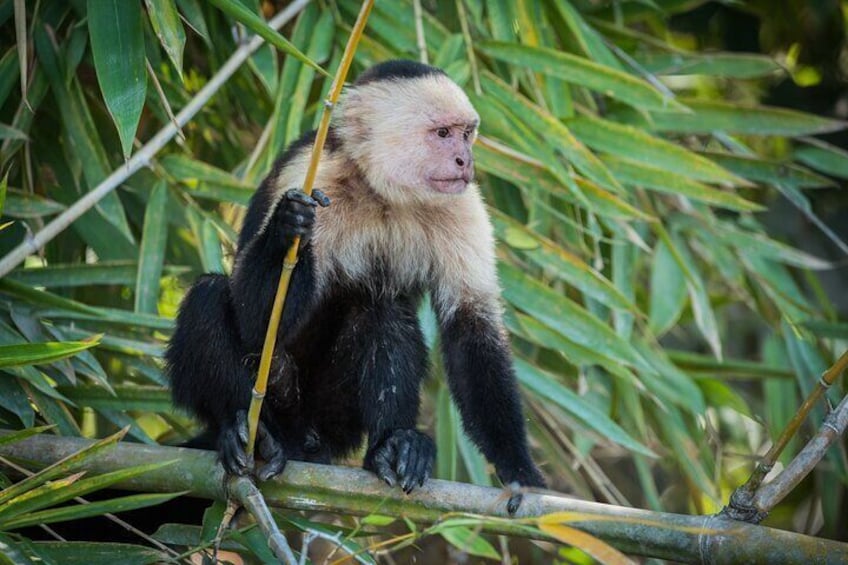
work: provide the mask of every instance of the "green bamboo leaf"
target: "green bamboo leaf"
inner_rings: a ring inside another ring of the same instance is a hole
[[[134,261],[103,261],[91,264],[61,263],[43,267],[32,267],[13,271],[7,276],[13,280],[31,287],[43,287],[47,288],[62,287],[81,287],[93,285],[126,285],[130,286],[135,284],[138,271],[138,263]],[[189,267],[167,265],[164,270],[164,274],[170,276],[181,275],[190,271]]]
[[[770,364],[740,360],[730,360],[718,361],[712,356],[683,351],[665,349],[669,357],[677,366],[696,377],[713,377],[720,376],[724,379],[794,379],[794,373],[785,367],[774,364]]]
[[[536,280],[526,275],[516,268],[501,261],[499,269],[504,298],[519,309],[529,314],[572,341],[589,349],[603,351],[609,356],[621,363],[631,366],[643,366],[643,362],[629,344],[623,340],[608,326],[569,299]]]
[[[6,124],[0,123],[0,140],[8,140],[6,139],[25,141],[29,139],[26,133],[13,127]]]
[[[183,65],[183,52],[186,39],[184,30],[174,0],[145,0],[149,20],[161,44],[174,66],[181,80],[183,79],[182,69]]]
[[[533,317],[507,309],[505,317],[505,325],[511,333],[533,344],[555,351],[571,364],[578,367],[597,365],[602,366],[612,374],[626,381],[634,381],[633,373],[625,367],[616,359],[607,355],[604,351],[593,350],[577,344]]]
[[[272,28],[259,16],[251,11],[238,0],[208,0],[225,13],[239,22],[274,46],[309,66],[324,76],[330,76],[327,72],[304,54],[294,45],[278,32]]]
[[[704,152],[703,155],[730,171],[742,177],[752,181],[774,185],[779,183],[798,188],[810,188],[835,186],[834,182],[803,167],[791,163],[767,160],[756,157],[733,155],[711,152]]]
[[[607,166],[625,183],[675,195],[686,196],[725,208],[742,211],[756,211],[764,209],[761,205],[747,200],[733,193],[713,188],[700,182],[683,177],[678,174],[659,169],[618,157],[606,156],[601,158]]]
[[[65,479],[44,484],[16,498],[9,501],[0,508],[0,524],[11,519],[36,511],[63,503],[72,499],[107,487],[121,481],[126,481],[148,472],[173,464],[176,461],[165,461],[141,465],[110,472],[80,480],[84,472],[73,475]]]
[[[17,442],[52,428],[52,426],[38,426],[19,431],[6,434],[0,436],[0,445],[5,445]]]
[[[69,140],[63,152],[59,146],[42,146],[41,158],[50,163],[58,181],[51,194],[53,198],[65,205],[75,203],[80,197],[80,192],[96,186],[111,172],[110,163],[82,89],[76,77],[65,67],[63,59],[44,27],[37,27],[34,32],[34,40],[40,66],[45,72],[62,120],[62,125]],[[134,239],[118,194],[113,190],[97,202],[94,210],[88,212],[74,222],[73,227],[96,251],[99,257],[105,259],[121,259],[135,255]],[[85,29],[80,27],[60,49],[70,49],[75,41],[85,47]],[[84,181],[67,169],[70,152],[71,166],[82,168]]]
[[[31,476],[25,478],[0,492],[0,504],[7,502],[48,481],[70,472],[94,455],[112,447],[126,435],[126,428],[114,434],[96,442],[52,464]]]
[[[0,367],[40,364],[49,363],[72,356],[80,351],[99,345],[100,336],[93,336],[90,341],[74,342],[25,343],[6,345],[0,345]]]
[[[256,188],[229,172],[182,154],[169,154],[161,159],[160,163],[168,173],[179,181],[189,185],[203,182],[230,187],[249,189]]]
[[[200,36],[209,48],[211,46],[210,34],[201,8],[198,0],[177,0],[177,4],[187,26]]]
[[[168,188],[165,181],[161,180],[152,188],[145,213],[142,239],[140,248],[138,269],[135,287],[135,311],[144,313],[157,314],[160,284],[163,267],[167,237],[167,224],[166,207],[168,196]]]
[[[689,433],[688,428],[679,410],[671,406],[663,415],[664,425],[658,426],[657,431],[665,438],[664,445],[668,446],[675,454],[675,459],[695,486],[708,496],[715,498],[716,494],[711,476],[707,472],[701,458],[698,447]]]
[[[721,361],[722,355],[722,350],[717,321],[703,280],[698,270],[695,260],[682,242],[674,241],[674,237],[663,237],[664,242],[682,270],[686,278],[688,291],[691,305],[696,324],[717,358]]]
[[[152,563],[165,563],[171,558],[168,554],[152,548],[124,543],[100,542],[36,542],[32,545],[45,562],[61,563],[65,565],[114,565],[116,556],[120,556],[121,565],[148,565]]]
[[[494,548],[482,535],[479,531],[466,527],[457,526],[439,530],[439,533],[446,541],[463,552],[476,556],[494,560],[500,560],[500,555]]]
[[[646,165],[682,175],[696,180],[719,183],[746,184],[745,181],[708,158],[688,150],[681,146],[661,139],[633,126],[614,122],[590,115],[584,115],[567,121],[566,124],[579,139],[594,149]]]
[[[660,239],[655,246],[651,269],[649,319],[649,327],[654,335],[662,335],[672,327],[679,318],[686,304],[687,290],[684,274],[677,263],[664,242]]]
[[[39,195],[29,193],[13,189],[9,189],[6,193],[5,207],[0,201],[0,211],[4,215],[16,218],[27,219],[40,217],[57,214],[65,210],[65,206],[59,203]]]
[[[515,65],[561,79],[567,82],[591,89],[620,100],[635,107],[650,110],[686,112],[686,108],[676,101],[665,96],[643,81],[631,75],[589,60],[557,50],[543,47],[532,47],[511,43],[488,41],[476,43],[478,49],[492,57]]]
[[[474,147],[475,162],[478,170],[486,172],[525,188],[537,186],[550,193],[570,201],[575,199],[544,167],[520,160],[509,154],[496,150],[487,144],[479,143]],[[613,218],[650,220],[651,217],[588,180],[577,177],[576,181],[582,193],[591,204],[593,211],[601,215]]]
[[[574,8],[569,0],[554,0],[553,5],[557,12],[563,19],[583,52],[590,59],[598,62],[608,67],[619,70],[623,70],[618,60],[606,45],[602,36],[593,28],[587,24],[578,10]]]
[[[0,59],[0,107],[5,103],[9,94],[13,88],[19,81],[20,77],[18,55],[16,47],[9,47]]]
[[[601,436],[630,450],[651,457],[656,457],[655,453],[631,436],[606,414],[594,406],[584,398],[559,383],[556,377],[521,359],[515,359],[514,364],[517,378],[522,385],[545,400],[556,404],[586,427],[595,431]]]
[[[654,112],[648,117],[625,108],[611,114],[619,121],[624,121],[652,130],[676,133],[694,133],[707,134],[718,131],[755,135],[800,136],[837,131],[845,128],[846,122],[821,117],[811,114],[780,108],[765,106],[752,106],[723,101],[704,100],[681,97],[677,99],[693,111],[689,114]]]
[[[452,404],[451,396],[446,384],[443,379],[439,384],[439,389],[436,399],[436,432],[435,436],[436,444],[436,476],[441,479],[448,480],[457,480],[457,442],[459,422],[456,417],[456,411]]]
[[[768,56],[760,55],[718,52],[714,53],[650,52],[648,53],[637,53],[634,58],[643,68],[653,74],[664,75],[703,75],[742,79],[757,78],[784,70],[775,60]]]
[[[139,2],[118,0],[87,0],[88,27],[92,52],[97,77],[106,105],[118,131],[125,160],[129,157],[145,99],[147,87],[143,30],[141,16],[141,7]]]
[[[6,204],[8,192],[8,177],[9,171],[7,171],[0,182],[0,216],[4,215],[8,215],[8,211],[6,209]]]
[[[133,410],[146,412],[167,413],[173,409],[169,390],[165,387],[136,385],[128,386],[115,386],[113,391],[106,390],[101,386],[87,385],[57,387],[58,391],[78,405],[90,407],[99,410]]]
[[[698,380],[698,385],[701,389],[703,395],[709,406],[719,406],[732,409],[752,419],[756,418],[747,404],[743,397],[726,383],[717,379],[705,378]]]
[[[840,148],[815,138],[806,138],[802,140],[804,144],[795,148],[793,154],[796,159],[817,170],[832,176],[845,179],[848,179],[848,152]]]
[[[559,119],[521,95],[491,73],[485,72],[481,77],[481,84],[488,96],[493,96],[505,106],[510,109],[531,128],[565,156],[581,173],[602,186],[614,192],[621,192],[621,186],[598,158],[581,143]]]
[[[526,256],[539,266],[546,269],[583,292],[612,308],[634,312],[635,307],[610,281],[587,264],[580,258],[559,246],[552,241],[536,233],[494,208],[489,209],[498,238],[505,239],[509,232],[518,233],[536,243],[535,249],[526,249]]]
[[[179,497],[187,493],[175,493],[171,494],[148,494],[132,495],[109,500],[92,502],[86,505],[78,505],[68,506],[36,512],[20,517],[7,520],[0,520],[0,528],[8,530],[43,524],[47,524],[77,520],[109,513],[117,513],[157,505]]]
[[[773,260],[807,269],[818,270],[832,269],[834,265],[830,262],[819,258],[790,246],[777,241],[770,238],[763,233],[746,231],[740,229],[730,222],[718,221],[717,226],[712,235],[730,246],[736,247],[740,254],[757,254]]]
[[[25,428],[32,428],[34,424],[35,413],[32,405],[20,381],[16,378],[0,378],[0,406],[16,416],[17,416]],[[3,485],[0,481],[0,489]]]
[[[483,486],[492,486],[488,463],[480,451],[471,441],[459,425],[457,440],[458,449],[465,468],[471,483]]]
[[[97,309],[76,301],[59,296],[55,294],[33,288],[10,279],[7,277],[0,279],[0,292],[11,295],[33,304],[43,307],[53,307],[85,314],[96,315],[99,313]]]

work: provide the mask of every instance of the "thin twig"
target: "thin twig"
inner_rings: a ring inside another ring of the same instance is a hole
[[[767,474],[769,473],[789,442],[795,435],[809,413],[828,389],[848,366],[848,350],[822,375],[816,386],[807,397],[791,420],[785,427],[778,439],[758,463],[748,480],[732,493],[728,506],[723,509],[722,513],[734,519],[757,523],[765,517],[755,504],[755,496]]]
[[[827,415],[819,431],[804,447],[779,475],[759,489],[754,496],[752,503],[759,513],[764,517],[812,471],[819,461],[823,458],[831,444],[844,434],[848,425],[848,395],[840,403],[834,411]]]
[[[4,276],[26,259],[29,255],[38,251],[108,194],[150,161],[178,132],[179,127],[184,127],[189,121],[217,92],[264,41],[261,37],[256,36],[248,43],[239,47],[220,69],[176,117],[176,124],[170,123],[164,127],[134,155],[98,185],[49,223],[42,229],[9,252],[0,262],[0,277]],[[267,23],[274,29],[282,27],[308,4],[310,0],[296,0]]]
[[[419,61],[424,64],[429,64],[426,42],[423,26],[423,13],[421,5],[421,0],[414,0],[413,2],[417,44],[419,52]]]
[[[181,142],[186,139],[182,130],[173,113],[170,103],[169,103],[156,74],[154,69],[149,60],[146,60],[146,68],[159,98],[170,121],[177,129],[177,135]]]
[[[456,5],[460,22],[462,33],[466,47],[467,55],[469,61],[474,89],[476,95],[481,96],[482,92],[473,44],[463,3],[463,0],[456,0]]]

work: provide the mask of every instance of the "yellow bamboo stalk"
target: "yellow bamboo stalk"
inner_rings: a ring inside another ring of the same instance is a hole
[[[300,238],[296,237],[285,257],[266,333],[257,376],[248,413],[249,437],[246,450],[249,457],[253,454],[261,410],[265,393],[281,317],[287,294],[292,271],[297,264]],[[310,162],[302,189],[307,194],[311,194],[329,127],[332,110],[337,102],[359,41],[363,32],[374,1],[366,0],[363,3],[345,49],[331,88],[325,103],[321,121],[318,128],[312,150]]]

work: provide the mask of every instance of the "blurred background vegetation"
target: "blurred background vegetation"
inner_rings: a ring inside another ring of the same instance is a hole
[[[552,487],[585,499],[681,513],[712,513],[721,508],[832,361],[848,347],[846,268],[848,252],[848,136],[843,129],[848,112],[846,25],[848,2],[799,0],[731,2],[688,0],[423,1],[422,24],[430,63],[442,67],[467,90],[483,119],[476,168],[498,235],[501,281],[535,454]],[[330,81],[293,58],[264,45],[150,163],[0,281],[0,427],[16,431],[51,424],[50,433],[101,438],[130,425],[128,440],[177,444],[197,433],[196,424],[171,408],[161,357],[181,296],[200,272],[229,272],[244,206],[282,148],[315,125]],[[252,31],[220,8],[242,6],[269,19],[287,3],[267,0],[40,0],[0,2],[0,172],[6,179],[0,258],[108,177],[184,107]],[[844,440],[766,521],[768,525],[848,541],[848,464]],[[464,436],[434,355],[435,377],[427,381],[421,424],[438,439],[437,477],[492,485],[492,471]],[[314,1],[280,32],[315,62],[333,73],[359,7],[355,0]],[[351,75],[389,58],[419,58],[412,0],[376,2]],[[13,518],[34,510],[22,505],[0,520],[0,540],[21,548]],[[783,458],[793,455],[825,415],[822,406]],[[534,558],[566,561],[580,557],[533,547]],[[848,391],[844,377],[827,394],[835,402]],[[431,314],[421,314],[431,340],[437,339]],[[12,482],[0,468],[0,488]]]

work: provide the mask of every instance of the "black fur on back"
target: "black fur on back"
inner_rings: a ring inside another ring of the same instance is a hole
[[[362,85],[378,81],[398,80],[419,78],[427,76],[440,75],[445,76],[445,72],[441,69],[411,60],[391,60],[375,65],[360,75],[355,83],[357,85]]]

